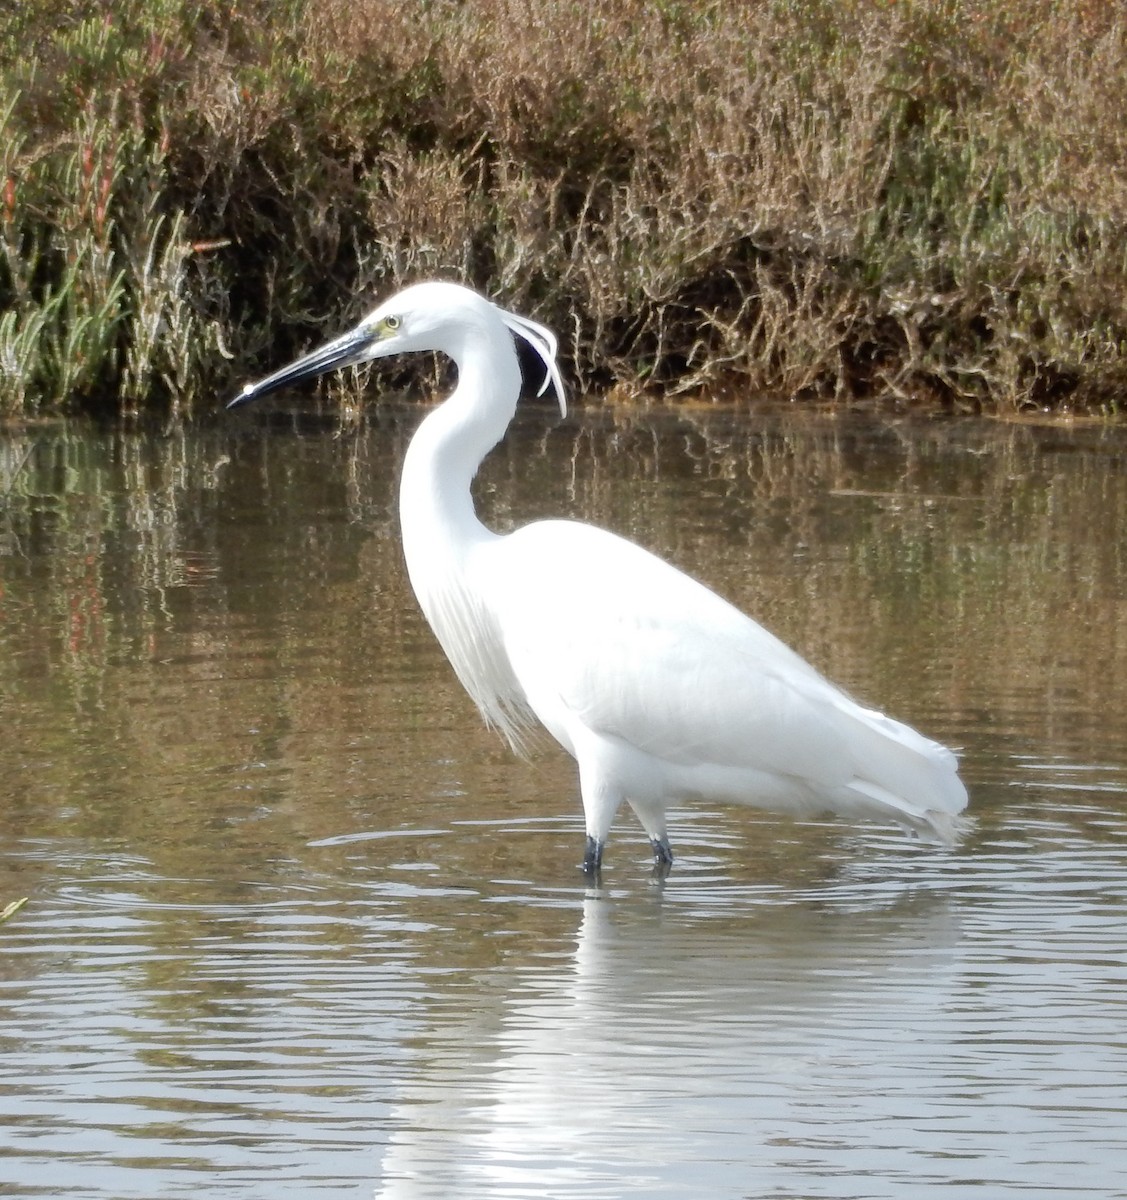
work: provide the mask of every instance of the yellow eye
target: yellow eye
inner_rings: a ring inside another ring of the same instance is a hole
[[[401,321],[399,316],[395,315],[389,315],[384,318],[382,323],[385,329],[389,332],[394,332],[400,327]]]

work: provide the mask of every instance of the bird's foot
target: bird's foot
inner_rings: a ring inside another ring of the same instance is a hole
[[[601,878],[602,855],[605,843],[588,834],[586,841],[585,852],[582,867],[584,874],[592,881],[597,883]]]
[[[656,838],[652,838],[650,842],[654,857],[653,866],[653,875],[656,880],[664,880],[668,875],[673,863],[673,855],[667,835]]]

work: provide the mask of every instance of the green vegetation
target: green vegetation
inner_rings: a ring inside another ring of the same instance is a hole
[[[242,379],[351,321],[378,297],[420,276],[458,277],[559,329],[570,372],[583,389],[756,394],[819,400],[882,397],[968,409],[1119,408],[1127,381],[1127,161],[1127,21],[1119,7],[1088,0],[610,0],[596,7],[574,0],[292,0],[230,4],[212,0],[82,0],[67,6],[27,0],[0,14],[0,413],[27,415],[63,407],[200,412]]]

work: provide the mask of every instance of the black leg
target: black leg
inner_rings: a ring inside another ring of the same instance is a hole
[[[668,875],[673,863],[673,856],[668,837],[664,835],[662,837],[651,839],[651,846],[654,857],[653,871],[656,878],[663,879]]]
[[[584,859],[582,865],[583,871],[591,878],[597,880],[601,874],[602,856],[605,843],[598,840],[592,836],[588,835],[586,841]]]

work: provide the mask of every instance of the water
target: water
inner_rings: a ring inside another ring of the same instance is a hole
[[[28,906],[0,930],[0,1193],[64,1198],[517,1197],[825,1198],[1127,1196],[1127,430],[716,411],[589,413],[561,425],[532,405],[480,483],[480,507],[499,528],[546,513],[590,517],[658,549],[757,615],[850,690],[961,748],[975,824],[954,851],[920,848],[893,831],[705,808],[674,816],[675,869],[663,887],[650,880],[646,841],[624,813],[613,831],[602,890],[587,891],[577,870],[583,830],[571,763],[547,746],[522,764],[481,727],[420,620],[404,580],[394,518],[395,467],[418,413],[380,408],[355,430],[299,417],[250,415],[207,430],[136,433],[48,427],[9,431],[0,448],[0,902],[28,895]]]

